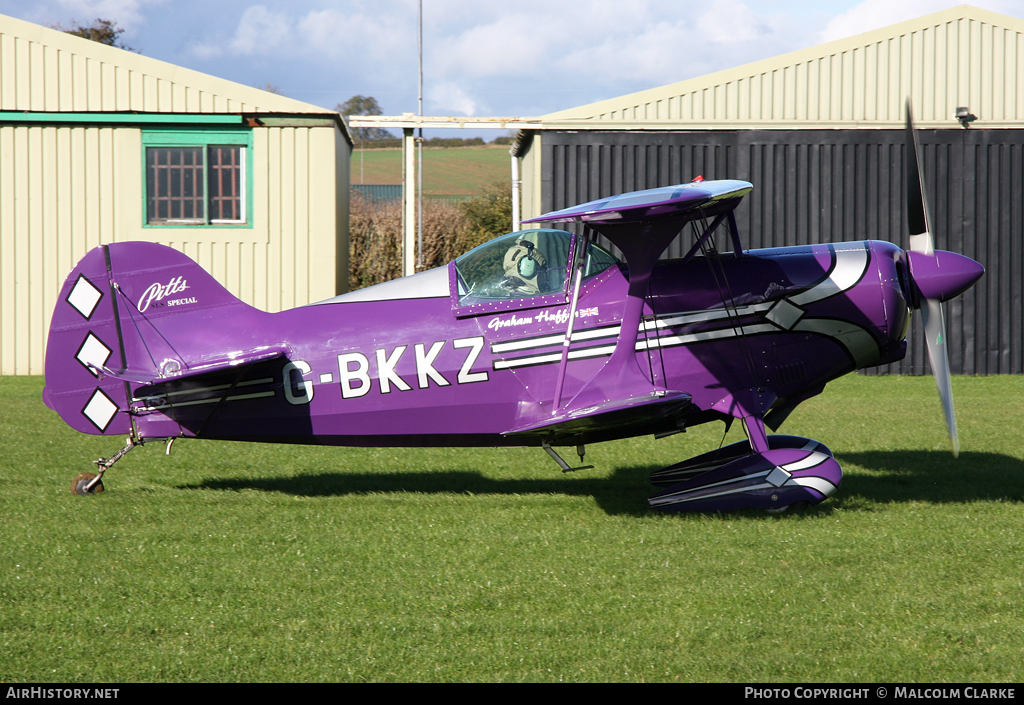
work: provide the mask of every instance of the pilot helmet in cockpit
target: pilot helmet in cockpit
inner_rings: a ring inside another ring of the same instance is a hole
[[[546,271],[546,259],[533,243],[524,237],[517,240],[515,244],[505,254],[503,265],[505,277],[502,283],[505,287],[522,293],[531,294],[538,293],[542,286],[541,277]]]

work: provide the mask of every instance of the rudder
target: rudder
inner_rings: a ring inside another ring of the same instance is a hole
[[[189,368],[189,363],[222,337],[225,345],[236,345],[224,323],[243,311],[249,315],[261,313],[236,298],[195,262],[173,248],[153,243],[129,242],[103,245],[88,252],[65,280],[51,320],[46,350],[44,402],[70,426],[83,433],[111,435],[131,433],[132,422],[128,410],[132,393],[130,383],[98,371],[98,367],[154,376]]]

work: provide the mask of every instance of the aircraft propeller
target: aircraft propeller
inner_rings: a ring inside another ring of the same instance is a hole
[[[912,305],[921,309],[929,359],[941,399],[954,457],[959,455],[959,442],[951,387],[949,359],[945,337],[945,326],[942,303],[965,291],[984,273],[984,267],[969,258],[955,253],[935,250],[930,227],[930,218],[922,175],[918,139],[913,123],[910,99],[906,105],[906,137],[907,151],[906,170],[908,221],[910,236],[909,267],[916,301]]]

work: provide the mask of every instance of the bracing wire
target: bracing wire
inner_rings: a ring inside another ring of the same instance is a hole
[[[748,337],[740,320],[740,316],[727,277],[719,259],[717,250],[714,246],[712,237],[705,242],[701,243],[701,250],[707,261],[721,299],[730,324],[740,340],[741,348],[750,373],[758,389],[762,386],[750,348]],[[700,219],[702,227],[706,230],[708,226],[706,217],[702,207]],[[690,222],[695,237],[699,238],[696,219]],[[722,281],[719,280],[719,274],[712,260],[718,263],[721,275]],[[725,283],[725,289],[721,281]]]

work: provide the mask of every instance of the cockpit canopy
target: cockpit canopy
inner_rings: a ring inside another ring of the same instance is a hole
[[[536,297],[562,293],[567,290],[570,252],[573,236],[566,231],[550,229],[530,229],[507,234],[479,246],[455,260],[459,306]],[[591,277],[618,263],[618,259],[598,245],[590,242],[583,270],[584,279]]]

